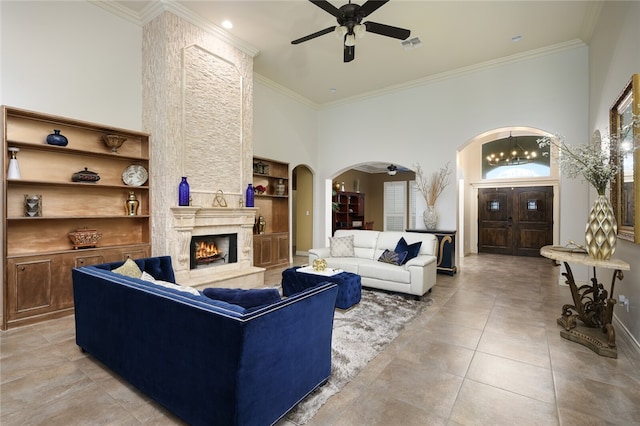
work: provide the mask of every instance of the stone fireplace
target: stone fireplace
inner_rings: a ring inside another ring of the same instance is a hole
[[[172,257],[176,276],[176,281],[184,285],[197,286],[219,286],[241,288],[253,288],[262,286],[264,282],[264,269],[252,266],[253,225],[255,220],[256,208],[222,208],[187,206],[189,207],[172,207],[173,221],[172,232],[169,239],[174,241]],[[200,250],[200,259],[196,259],[196,254]]]
[[[150,180],[153,184],[152,197],[152,254],[157,255],[171,254],[177,283],[194,286],[243,287],[261,287],[264,282],[264,269],[253,267],[253,231],[256,209],[243,207],[244,191],[252,181],[253,135],[253,57],[258,51],[227,36],[181,17],[181,9],[172,2],[151,2],[148,19],[143,28],[143,128],[152,135]],[[192,238],[208,235],[236,235],[236,262],[212,260],[209,266],[191,268],[190,249]],[[191,206],[177,207],[177,184],[186,176],[190,185]]]

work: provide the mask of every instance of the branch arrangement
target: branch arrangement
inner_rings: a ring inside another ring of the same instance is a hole
[[[450,183],[449,178],[452,172],[449,161],[444,166],[437,171],[432,173],[429,177],[425,175],[419,163],[414,166],[416,178],[416,185],[426,201],[427,205],[433,206],[443,191]]]

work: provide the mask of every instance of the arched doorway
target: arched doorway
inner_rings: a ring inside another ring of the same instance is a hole
[[[481,190],[485,188],[507,188],[552,187],[553,200],[551,201],[553,222],[552,228],[553,244],[558,244],[559,232],[559,203],[558,188],[559,182],[557,165],[551,164],[549,176],[513,176],[505,178],[487,178],[483,176],[482,164],[486,159],[482,152],[483,144],[502,139],[507,139],[509,135],[518,136],[529,136],[540,137],[549,135],[549,133],[537,128],[520,126],[500,128],[488,131],[469,140],[458,152],[458,158],[459,180],[458,184],[459,198],[459,219],[458,238],[461,256],[468,253],[478,253],[479,239],[479,210],[480,206],[479,195]]]
[[[292,235],[291,242],[293,255],[306,256],[313,245],[313,172],[305,165],[297,165],[292,172],[292,223]]]

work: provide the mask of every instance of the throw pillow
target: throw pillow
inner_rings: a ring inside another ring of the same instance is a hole
[[[386,249],[379,258],[378,261],[397,265],[401,265],[407,256],[407,252],[398,253],[397,252]]]
[[[330,237],[330,253],[331,257],[355,257],[354,244],[353,245],[354,236],[352,235],[342,237]]]
[[[207,288],[203,290],[203,294],[211,299],[223,301],[232,304],[244,307],[246,309],[274,303],[280,301],[281,299],[278,289],[274,288],[258,289],[249,289],[213,288]]]
[[[151,282],[157,285],[167,288],[175,290],[192,294],[200,297],[200,292],[196,289],[192,287],[179,285],[177,284],[161,280],[157,280],[150,274],[144,271],[140,278],[144,281]]]
[[[419,253],[421,246],[422,242],[421,241],[408,245],[403,236],[401,238],[398,242],[396,247],[394,251],[400,253],[405,251],[407,252],[407,256],[401,264],[405,264],[411,259],[416,257]]]
[[[112,272],[134,278],[141,278],[142,272],[136,263],[132,259],[128,258],[121,266],[112,270]]]

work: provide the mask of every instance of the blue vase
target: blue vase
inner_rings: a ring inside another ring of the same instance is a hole
[[[181,206],[189,206],[190,191],[189,184],[187,181],[187,177],[182,177],[182,179],[179,185],[179,201],[178,205]]]
[[[68,144],[68,140],[65,136],[60,134],[60,130],[54,129],[54,133],[48,135],[46,139],[47,144],[59,146],[65,146]]]
[[[254,207],[254,190],[252,186],[252,184],[248,184],[248,186],[246,192],[246,201],[245,206],[248,207]]]

